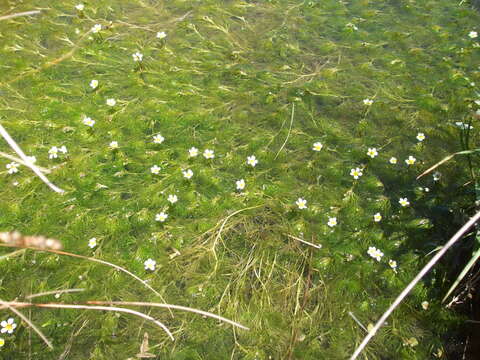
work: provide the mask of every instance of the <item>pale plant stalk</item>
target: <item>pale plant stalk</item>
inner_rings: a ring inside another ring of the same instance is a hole
[[[321,245],[317,245],[307,241],[294,236],[289,234],[286,234],[288,237],[301,242],[308,245],[318,249],[321,249],[322,247]]]
[[[36,251],[41,251],[48,252],[56,254],[79,258],[109,266],[127,274],[143,284],[146,287],[152,291],[164,301],[160,293],[150,286],[147,282],[131,272],[124,268],[118,265],[102,260],[94,258],[76,254],[58,250],[47,249],[43,249],[31,247],[25,247],[14,245],[0,243],[0,246],[9,247],[19,247]]]
[[[355,360],[360,354],[372,338],[390,315],[409,293],[413,288],[423,277],[440,259],[448,250],[452,246],[480,219],[480,210],[465,224],[457,232],[437,253],[422,269],[400,294],[372,328],[362,342],[355,351],[349,360]]]
[[[40,331],[36,325],[35,325],[24,315],[8,302],[6,302],[0,299],[0,303],[1,307],[6,308],[7,308],[22,319],[28,326],[34,330],[50,349],[53,349],[53,346],[46,336]]]
[[[48,180],[48,178],[41,172],[39,168],[30,161],[22,150],[9,134],[4,127],[0,123],[0,134],[5,140],[12,149],[18,154],[25,164],[28,167],[48,186],[55,192],[63,194],[65,191],[56,186]]]
[[[39,297],[57,294],[69,293],[80,292],[82,292],[86,290],[82,288],[77,288],[79,289],[68,289],[56,290],[39,293],[26,296],[25,299],[29,299],[28,300]]]
[[[18,13],[8,15],[0,17],[0,21],[14,18],[24,16],[35,15],[40,13],[40,11],[38,10],[32,10],[34,11],[30,11]]]
[[[275,160],[276,160],[278,156],[283,149],[286,144],[287,143],[290,136],[293,123],[294,117],[295,107],[295,103],[292,103],[292,106],[291,119],[288,133],[286,138],[280,149],[278,151],[274,159]]]
[[[194,313],[199,314],[203,316],[209,317],[227,323],[245,330],[249,330],[249,328],[236,322],[215,314],[200,310],[188,307],[177,305],[161,303],[137,302],[111,301],[88,301],[87,304],[111,305],[134,306],[158,307],[185,311]]]
[[[27,307],[50,308],[77,309],[90,310],[109,311],[126,313],[131,314],[137,316],[154,323],[165,331],[172,341],[174,341],[174,338],[171,332],[164,324],[150,316],[141,312],[130,309],[120,307],[108,306],[83,305],[77,304],[44,303],[42,304],[21,302],[17,302],[3,302],[7,307],[12,308],[23,308]]]
[[[1,156],[10,160],[21,164],[22,165],[27,166],[29,165],[22,160],[21,159],[9,154],[2,152],[0,152],[0,156]],[[41,167],[37,166],[38,169],[42,172],[46,174],[50,173],[52,172],[48,169]]]
[[[249,207],[241,209],[236,211],[224,218],[216,237],[215,238],[211,249],[214,254],[216,260],[217,258],[215,248],[221,236],[223,229],[230,218],[241,212],[261,207],[263,205],[256,205],[258,206]]]

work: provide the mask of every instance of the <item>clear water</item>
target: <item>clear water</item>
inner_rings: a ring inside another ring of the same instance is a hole
[[[66,191],[62,196],[52,191],[25,166],[10,174],[12,159],[0,156],[0,231],[20,231],[26,235],[42,235],[61,240],[65,251],[114,263],[145,280],[161,297],[125,273],[91,261],[51,253],[3,248],[0,255],[0,300],[25,302],[28,295],[70,288],[84,291],[37,297],[35,303],[85,304],[89,301],[166,302],[216,313],[250,328],[249,332],[193,313],[146,307],[134,307],[162,322],[173,332],[174,342],[152,322],[130,314],[109,311],[28,307],[21,310],[54,345],[51,351],[19,316],[3,308],[1,321],[12,317],[18,326],[11,334],[1,334],[0,359],[135,359],[147,332],[150,352],[160,359],[348,359],[371,326],[432,255],[464,222],[471,210],[474,199],[475,158],[458,158],[441,166],[438,181],[430,174],[416,181],[417,175],[453,152],[476,147],[476,121],[471,132],[455,122],[470,123],[476,110],[480,84],[478,36],[479,14],[465,2],[397,0],[387,1],[303,1],[135,0],[85,2],[81,12],[72,1],[49,2],[33,1],[1,1],[0,16],[38,9],[42,13],[0,21],[0,122],[37,165],[50,170],[49,180]],[[418,285],[364,350],[364,359],[432,359],[457,350],[451,340],[465,319],[440,302],[472,245],[466,241]],[[1,154],[15,155],[3,139],[0,143]],[[183,171],[192,170],[193,176],[187,180]],[[169,195],[176,195],[178,202],[169,202]]]

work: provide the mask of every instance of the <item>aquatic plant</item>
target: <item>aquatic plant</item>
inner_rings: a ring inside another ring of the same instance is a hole
[[[440,172],[416,179],[427,167],[477,141],[475,110],[480,76],[478,72],[478,15],[466,2],[360,1],[355,2],[278,0],[238,1],[158,1],[46,2],[33,0],[0,4],[0,39],[0,123],[25,154],[14,153],[6,143],[0,141],[0,231],[39,234],[61,240],[65,250],[24,251],[4,250],[0,258],[1,297],[5,304],[0,321],[12,318],[11,309],[23,312],[25,320],[16,315],[14,333],[0,336],[1,357],[47,359],[64,357],[106,359],[135,356],[148,331],[148,352],[166,359],[347,359],[388,306],[429,259],[432,252],[447,241],[471,213],[475,197],[471,180],[476,158],[444,163]],[[451,283],[444,276],[447,267],[440,264],[410,294],[363,351],[369,359],[396,358],[425,359],[456,351],[441,339],[463,323],[463,317],[440,304]],[[155,305],[171,303],[222,315],[251,329],[247,332],[200,318],[174,315]],[[147,318],[117,316],[115,308],[143,307],[150,302]],[[54,347],[50,352],[34,334],[29,320]],[[150,317],[166,326],[175,340],[150,321]],[[48,175],[49,185],[37,179]],[[14,15],[32,11],[29,16]]]

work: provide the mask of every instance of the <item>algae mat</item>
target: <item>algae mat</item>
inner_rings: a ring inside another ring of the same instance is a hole
[[[478,106],[479,15],[463,1],[311,1],[127,0],[77,3],[69,1],[30,1],[2,1],[1,16],[37,9],[39,14],[0,20],[0,123],[55,184],[66,191],[63,195],[53,192],[26,167],[10,157],[14,154],[3,139],[0,143],[0,231],[19,231],[26,235],[42,235],[61,241],[65,251],[113,263],[147,281],[142,284],[121,271],[91,261],[50,253],[1,248],[0,299],[25,301],[30,294],[47,293],[31,300],[37,303],[86,304],[87,300],[165,302],[219,314],[251,329],[247,330],[195,314],[148,307],[134,308],[166,324],[175,340],[150,321],[127,313],[81,309],[20,309],[54,345],[51,351],[24,321],[4,308],[1,313],[0,357],[6,359],[135,359],[147,332],[150,346],[140,349],[160,359],[347,359],[368,330],[434,251],[465,220],[462,211],[474,198],[468,183],[471,173],[464,159],[441,167],[440,172],[415,181],[417,175],[448,154],[474,145],[476,124],[468,124]],[[439,302],[450,284],[437,269],[397,310],[363,353],[367,359],[414,359],[441,358],[449,349],[444,338],[464,320]]]

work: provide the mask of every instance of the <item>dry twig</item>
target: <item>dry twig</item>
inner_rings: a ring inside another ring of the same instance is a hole
[[[22,150],[9,134],[4,127],[0,123],[0,134],[5,140],[12,149],[18,154],[25,164],[28,167],[46,184],[54,191],[58,193],[64,193],[65,191],[56,186],[48,180],[48,179],[33,162],[31,162]]]

